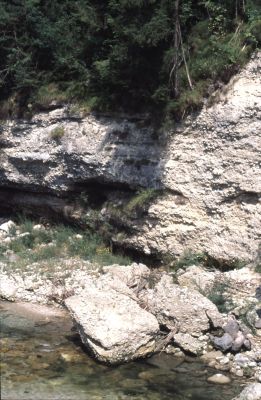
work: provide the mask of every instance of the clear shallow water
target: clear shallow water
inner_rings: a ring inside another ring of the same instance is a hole
[[[207,377],[216,372],[193,360],[188,360],[184,362],[162,353],[151,359],[141,362],[131,363],[117,367],[109,367],[96,363],[83,349],[77,336],[71,331],[72,325],[70,320],[66,314],[57,315],[49,313],[47,308],[38,312],[37,307],[32,311],[29,305],[22,306],[12,303],[0,302],[1,334],[1,400],[139,400],[230,400],[241,391],[239,382],[233,381],[230,385],[218,386],[206,382]]]

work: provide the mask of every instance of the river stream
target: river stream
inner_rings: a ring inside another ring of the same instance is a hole
[[[0,301],[1,333],[1,400],[164,400],[168,399],[177,400],[230,400],[241,391],[241,383],[233,379],[229,385],[215,385],[207,382],[207,377],[217,372],[208,368],[194,359],[188,357],[185,361],[163,353],[141,362],[134,362],[116,367],[110,367],[97,363],[85,352],[77,335],[72,330],[72,323],[69,316],[65,312],[47,307],[34,305],[27,303],[18,304]]]

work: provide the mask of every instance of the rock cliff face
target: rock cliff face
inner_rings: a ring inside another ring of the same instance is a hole
[[[130,223],[131,233],[126,237],[114,241],[148,254],[168,253],[177,256],[189,248],[194,252],[206,252],[215,258],[228,261],[239,260],[252,261],[257,260],[261,221],[260,192],[261,185],[259,169],[261,159],[260,118],[260,77],[261,53],[255,55],[245,68],[219,94],[211,106],[205,106],[199,115],[189,118],[171,132],[156,136],[153,128],[144,126],[144,121],[89,116],[85,117],[65,107],[35,115],[31,121],[18,120],[5,123],[0,130],[0,185],[5,205],[23,204],[33,208],[42,203],[54,209],[64,206],[61,198],[69,193],[72,202],[75,192],[87,191],[90,185],[99,184],[98,197],[103,198],[105,192],[122,189],[129,191],[139,188],[163,189],[163,194],[151,203],[146,214]]]

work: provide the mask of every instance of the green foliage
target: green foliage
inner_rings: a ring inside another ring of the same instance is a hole
[[[210,294],[208,295],[208,299],[217,306],[219,312],[223,313],[227,313],[229,311],[226,306],[226,301],[224,297],[223,293],[226,288],[224,284],[222,283],[221,283],[214,286]]]
[[[197,253],[190,251],[192,250],[186,250],[183,255],[174,263],[175,269],[188,267],[192,265],[197,265],[202,264],[206,262],[208,257],[207,256],[205,253]]]
[[[4,115],[28,113],[42,107],[49,107],[52,102],[77,102],[87,105],[88,110],[146,111],[152,110],[173,118],[180,118],[187,112],[201,106],[208,89],[209,84],[218,80],[227,81],[233,72],[248,59],[250,53],[260,45],[260,6],[257,0],[238,1],[224,0],[217,2],[213,0],[185,0],[180,2],[179,17],[184,48],[174,49],[173,36],[176,29],[175,20],[175,3],[168,0],[102,0],[18,0],[14,1],[0,0],[0,82],[1,92],[0,101],[9,99]],[[170,82],[170,72],[173,66],[173,59],[176,49],[179,61],[177,74],[178,94],[174,94]],[[187,62],[193,88],[189,87],[187,73],[185,69],[183,53]]]
[[[193,265],[200,265],[211,270],[229,271],[230,270],[243,268],[246,264],[246,262],[242,260],[237,259],[227,262],[228,261],[217,260],[205,252],[198,253],[188,249],[177,259],[170,255],[166,255],[162,258],[165,265],[170,267],[174,270],[181,268],[186,268]]]
[[[258,253],[255,266],[255,271],[260,274],[261,274],[261,243],[259,243],[258,249]]]
[[[10,243],[0,245],[0,258],[6,261],[5,254],[6,250],[12,250],[18,258],[21,266],[27,265],[28,263],[46,260],[50,261],[60,258],[66,258],[73,257],[91,261],[103,265],[114,264],[118,263],[125,265],[130,263],[130,258],[121,255],[113,254],[110,249],[103,241],[100,236],[89,231],[80,231],[70,227],[62,225],[58,225],[41,229],[33,229],[34,225],[33,221],[24,217],[20,217],[18,223],[21,236],[14,231],[12,234],[12,239]]]
[[[128,203],[126,205],[124,209],[128,214],[138,209],[144,208],[147,205],[151,202],[159,195],[159,191],[154,189],[145,189],[147,190],[142,190],[138,191],[136,195],[132,197]]]
[[[65,129],[62,127],[57,127],[53,129],[52,129],[50,133],[51,138],[54,139],[59,139],[63,137],[65,133]]]
[[[255,270],[256,272],[261,274],[261,263],[258,263],[255,268]]]
[[[216,283],[211,291],[211,293],[207,296],[209,300],[213,302],[217,307],[220,313],[228,313],[230,310],[230,308],[224,296],[224,293],[226,289],[226,285],[223,283]]]
[[[48,108],[53,102],[57,103],[61,103],[65,102],[69,100],[69,95],[64,92],[63,92],[58,88],[57,84],[51,83],[40,87],[39,88],[32,99],[34,107],[39,108]]]

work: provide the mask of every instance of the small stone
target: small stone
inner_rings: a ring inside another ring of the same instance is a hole
[[[248,357],[240,353],[238,354],[236,354],[234,358],[235,363],[240,367],[244,367],[248,366],[249,361],[250,361]]]
[[[255,328],[257,329],[261,329],[261,319],[259,318],[255,323]]]
[[[232,345],[232,346],[231,350],[235,352],[241,351],[240,350],[242,347],[244,343],[245,339],[245,338],[242,332],[240,330],[237,334],[237,335]]]
[[[153,380],[154,376],[155,376],[152,372],[148,371],[143,371],[141,372],[140,372],[138,376],[139,378],[144,380],[147,381]]]
[[[230,319],[227,323],[223,328],[225,333],[227,333],[234,339],[236,338],[239,331],[239,327],[238,322],[234,319]]]
[[[253,361],[252,361],[248,363],[248,366],[252,368],[257,366],[257,363]]]
[[[215,368],[214,367],[216,366],[216,362],[213,360],[212,360],[208,363],[209,367]]]
[[[214,341],[214,346],[222,351],[225,351],[231,348],[233,342],[233,338],[227,333],[226,333],[221,337],[214,337],[213,343]]]
[[[228,364],[230,360],[228,357],[222,357],[219,361],[220,364]]]
[[[28,232],[24,232],[22,233],[17,236],[18,238],[22,238],[25,237],[30,236],[30,233]]]
[[[228,377],[222,374],[218,373],[208,378],[207,381],[211,383],[220,384],[227,384],[231,382],[231,379]]]
[[[33,226],[33,230],[38,231],[36,230],[40,231],[38,230],[44,230],[45,228],[43,225],[39,224]]]
[[[249,339],[245,339],[243,344],[246,349],[247,350],[251,350],[251,343]]]
[[[208,352],[201,357],[202,360],[206,362],[218,359],[218,358],[223,356],[222,352],[220,351],[212,351]]]
[[[239,377],[243,377],[244,375],[244,374],[243,370],[239,369],[235,371],[235,375]]]

